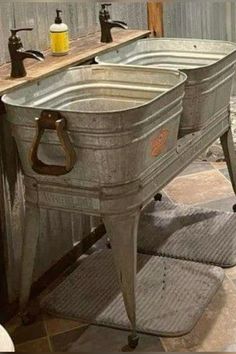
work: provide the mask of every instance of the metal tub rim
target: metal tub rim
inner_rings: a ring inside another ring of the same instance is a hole
[[[171,69],[174,70],[179,70],[179,71],[187,74],[188,76],[188,72],[198,70],[205,68],[209,68],[215,65],[216,62],[232,55],[236,52],[236,43],[230,41],[214,40],[207,39],[189,38],[177,38],[165,37],[161,37],[159,38],[146,38],[137,40],[135,43],[129,43],[121,47],[118,51],[123,49],[121,48],[123,48],[131,46],[135,44],[156,41],[169,42],[167,41],[184,42],[194,42],[194,41],[203,43],[207,44],[208,43],[221,44],[225,44],[228,46],[232,46],[232,50],[227,53],[220,59],[215,62],[208,64],[196,67],[189,68]],[[116,50],[112,49],[108,52],[103,54],[101,54],[95,57],[95,61],[97,64],[102,65],[111,64],[107,61],[103,61],[102,58],[107,55],[108,55]],[[128,65],[132,65],[134,64],[118,63],[115,65],[124,65],[124,66]],[[166,67],[161,68],[161,64],[157,69],[166,69]],[[152,67],[152,65],[151,65],[147,67]]]
[[[179,82],[175,84],[167,90],[169,92],[173,91],[182,86],[187,80],[187,75],[179,70],[173,69],[161,68],[145,67],[141,65],[132,65],[108,64],[101,65],[88,65],[68,68],[59,72],[63,73],[85,69],[99,70],[108,68],[119,70],[135,71],[140,70],[148,72],[153,72],[157,73],[158,71],[163,73],[165,72],[169,74],[174,75],[179,78]],[[54,73],[54,74],[33,82],[29,82],[22,87],[13,89],[12,91],[2,96],[2,102],[7,105],[10,106],[22,108],[34,108],[39,110],[43,110],[48,109],[48,107],[42,106],[35,106],[33,107],[28,104],[19,104],[14,103],[14,99],[12,96],[22,92],[30,86],[34,86],[39,84],[39,82],[52,77],[58,75],[58,73]],[[162,92],[160,95],[156,95],[151,99],[144,103],[140,104],[136,106],[115,110],[105,111],[99,111],[95,114],[101,116],[113,114],[117,114],[132,111],[148,106],[154,102],[160,99],[164,96],[166,92]],[[59,108],[50,109],[56,112],[80,113],[82,114],[91,115],[95,113],[94,111],[82,110],[72,110]]]

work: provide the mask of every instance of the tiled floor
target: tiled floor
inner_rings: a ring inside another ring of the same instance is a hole
[[[69,351],[73,352],[100,351],[131,351],[126,346],[127,332],[103,327],[93,326],[86,323],[54,318],[43,313],[34,324],[26,327],[22,326],[18,317],[13,318],[6,326],[14,341],[17,351],[26,352]],[[158,338],[154,336],[141,335],[140,345],[134,351],[148,351],[152,352],[165,351],[226,351],[236,351],[236,268],[227,269],[225,280],[222,287],[217,293],[193,331],[187,335],[177,338]],[[236,200],[229,179],[225,163],[210,163],[197,161],[190,166],[179,176],[165,188],[163,194],[165,198],[177,203],[181,203],[199,205],[224,211],[231,211],[233,205]]]

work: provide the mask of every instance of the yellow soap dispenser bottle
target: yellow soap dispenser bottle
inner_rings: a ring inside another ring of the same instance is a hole
[[[62,21],[61,15],[60,15],[62,11],[58,9],[56,11],[57,15],[55,19],[55,23],[50,26],[50,33],[51,51],[53,55],[58,56],[64,55],[68,54],[69,50],[69,39],[68,26],[64,23]]]

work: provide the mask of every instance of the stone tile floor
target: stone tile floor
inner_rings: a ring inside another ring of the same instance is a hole
[[[103,351],[131,351],[126,346],[127,332],[103,327],[94,326],[87,323],[56,318],[42,313],[36,322],[29,326],[22,326],[20,320],[16,315],[6,326],[15,344],[17,352],[29,352],[68,351],[74,352]],[[162,338],[146,335],[141,335],[140,344],[134,351],[148,351],[152,352],[171,351],[177,352],[182,351],[188,352],[195,351],[216,351],[225,352],[236,351],[236,267],[226,270],[226,275],[223,285],[212,300],[201,319],[190,334],[177,338]],[[229,179],[225,163],[221,162],[215,163],[196,161],[164,189],[163,194],[165,198],[177,203],[181,203],[199,205],[224,211],[231,211],[233,205],[236,200]]]

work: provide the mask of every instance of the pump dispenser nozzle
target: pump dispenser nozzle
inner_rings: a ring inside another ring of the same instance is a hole
[[[57,24],[61,24],[62,23],[62,19],[60,14],[62,13],[62,10],[56,9],[57,17],[56,15],[55,22]]]

